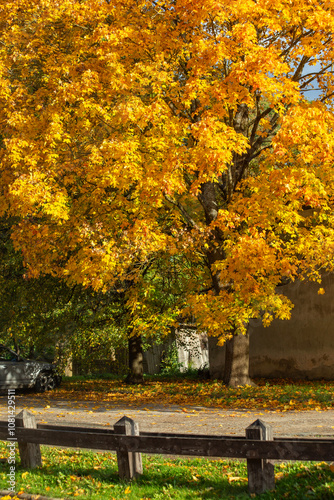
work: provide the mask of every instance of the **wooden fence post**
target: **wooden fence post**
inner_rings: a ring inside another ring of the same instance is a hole
[[[42,465],[41,453],[40,448],[40,444],[34,443],[29,443],[18,441],[19,452],[21,460],[21,465],[26,468],[32,469]],[[30,413],[24,409],[16,416],[15,423],[17,427],[20,427],[36,429],[37,427],[36,421],[34,415]]]
[[[143,473],[142,466],[142,458],[141,453],[137,452],[129,452],[125,449],[121,449],[117,451],[118,472],[121,479],[131,480]],[[114,425],[114,430],[115,434],[133,435],[138,436],[139,434],[139,428],[138,423],[136,423],[131,419],[125,416],[118,421]]]
[[[255,493],[257,494],[275,488],[275,484],[274,465],[269,461],[265,459],[257,459],[247,458],[248,482],[249,493]],[[254,440],[273,440],[273,434],[272,427],[268,424],[264,423],[262,420],[258,419],[249,426],[246,430],[246,438]]]

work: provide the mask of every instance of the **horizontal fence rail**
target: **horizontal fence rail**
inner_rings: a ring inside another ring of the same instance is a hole
[[[270,460],[315,460],[334,461],[334,439],[309,439],[273,438],[271,426],[258,419],[246,429],[246,437],[235,436],[198,435],[143,432],[139,432],[138,425],[130,418],[124,417],[115,424],[113,429],[36,424],[34,416],[24,410],[16,417],[15,437],[18,443],[22,464],[26,467],[35,467],[41,464],[40,444],[68,447],[116,451],[120,477],[131,480],[142,473],[141,453],[169,455],[180,455],[222,458],[240,458],[247,459],[249,492],[258,493],[274,488],[274,468]],[[0,440],[10,440],[7,421],[0,421]]]
[[[196,437],[189,436],[167,435],[151,433],[142,433],[138,436],[126,436],[118,434],[95,432],[91,429],[87,431],[77,431],[74,427],[70,430],[58,430],[55,425],[55,429],[32,429],[16,428],[15,435],[18,441],[59,446],[110,450],[114,451],[126,449],[130,452],[138,452],[163,454],[204,456],[211,457],[272,459],[281,460],[324,460],[329,461],[334,460],[334,440],[300,439],[302,440],[278,439],[271,441],[260,441],[243,438],[207,436]],[[6,440],[6,429],[0,428],[0,439]]]

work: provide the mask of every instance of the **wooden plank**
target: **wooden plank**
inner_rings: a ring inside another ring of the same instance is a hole
[[[43,424],[37,423],[37,429],[64,430],[71,432],[78,432],[76,431],[102,434],[115,434],[113,429],[102,426],[98,427],[66,425]],[[245,436],[220,435],[200,434],[178,433],[168,433],[152,432],[140,431],[138,435],[149,437],[184,437],[186,438],[191,437],[198,438],[239,440],[244,440]],[[331,438],[300,438],[292,437],[294,438],[284,437],[285,438],[274,437],[273,441],[280,441],[283,439],[285,443],[289,441],[293,442],[308,443],[311,441],[318,442],[329,442]],[[0,437],[1,435],[1,428],[8,429],[8,421],[0,421]]]
[[[32,442],[60,446],[96,449],[115,450],[127,448],[129,452],[137,452],[157,454],[192,455],[196,456],[270,459],[283,460],[319,460],[334,461],[334,440],[288,440],[280,439],[273,441],[262,441],[242,439],[232,439],[185,437],[180,438],[173,435],[169,437],[133,436],[125,436],[102,433],[80,432],[39,429],[24,429],[16,428],[16,437],[27,442]],[[7,434],[0,428],[0,439],[7,440]]]
[[[37,433],[36,422],[34,415],[24,409],[16,416],[15,423],[16,427],[15,434],[18,439],[18,444],[22,467],[32,469],[38,467],[42,465],[42,460],[41,456],[40,445],[35,442],[31,442],[28,440],[21,440],[17,432],[21,428],[34,429]]]
[[[193,435],[188,433],[166,433],[152,432],[140,431],[138,436],[153,437],[183,437],[187,438],[190,437],[210,439],[229,439],[236,440],[245,439],[244,436],[219,435],[201,434],[197,434]],[[64,430],[75,432],[79,431],[82,432],[87,432],[100,434],[102,433],[111,434],[115,434],[114,429],[110,429],[103,427],[66,426],[61,425],[43,424],[37,424],[37,429]],[[1,421],[0,423],[0,433],[1,431]],[[6,426],[7,429],[7,422],[5,422]]]
[[[249,493],[253,493],[258,494],[275,488],[275,482],[274,465],[269,461],[265,459],[257,459],[247,458],[248,484]],[[265,423],[262,420],[258,419],[250,425],[246,430],[246,437],[253,440],[273,441],[273,432],[271,426]]]
[[[119,448],[117,452],[118,471],[121,479],[131,480],[142,474],[143,470],[142,465],[142,460],[141,453],[135,452],[129,452],[126,446],[124,449]],[[115,433],[120,434],[134,436],[139,436],[139,428],[138,424],[128,417],[124,416],[119,421],[114,424],[114,429]]]
[[[66,431],[71,432],[86,432],[100,434],[111,434],[113,435],[115,433],[113,429],[102,427],[80,426],[69,426],[59,425],[45,424],[41,424],[37,423],[37,429],[56,430]]]
[[[220,439],[231,439],[236,440],[245,439],[244,436],[216,435],[202,434],[198,434],[192,435],[188,433],[166,433],[152,432],[140,431],[138,436],[155,437],[188,437]],[[114,429],[104,428],[106,427],[72,426],[68,426],[48,424],[39,424],[38,422],[37,427],[39,429],[64,430],[74,432],[78,432],[76,431],[95,433],[99,434],[103,433],[110,434],[115,434]],[[7,422],[5,422],[6,426],[7,429]],[[1,428],[1,421],[0,423],[0,430]]]

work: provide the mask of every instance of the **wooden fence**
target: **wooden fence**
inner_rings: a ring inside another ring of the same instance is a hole
[[[131,480],[142,473],[141,453],[181,455],[222,458],[247,458],[248,480],[249,493],[259,493],[275,488],[274,467],[270,460],[311,460],[334,461],[334,439],[303,439],[273,438],[272,428],[259,419],[246,428],[246,437],[236,436],[196,435],[143,432],[139,432],[138,424],[131,419],[125,416],[116,423],[113,429],[36,424],[34,416],[24,409],[16,418],[15,437],[18,443],[22,467],[31,468],[41,465],[40,444],[71,447],[116,451],[119,475],[123,479]],[[0,421],[0,440],[12,440],[8,435],[8,422]]]

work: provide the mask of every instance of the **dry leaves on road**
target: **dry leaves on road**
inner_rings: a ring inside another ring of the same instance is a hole
[[[334,381],[301,382],[288,380],[275,380],[270,382],[261,380],[257,381],[257,387],[228,388],[218,381],[207,381],[186,379],[174,381],[150,380],[141,385],[127,385],[121,380],[72,380],[64,381],[60,388],[46,394],[49,401],[56,399],[71,400],[75,405],[75,401],[106,402],[131,406],[135,407],[155,404],[176,405],[184,407],[182,411],[189,412],[188,406],[218,407],[222,409],[257,409],[285,411],[293,410],[297,411],[314,410],[321,411],[334,408]],[[44,399],[45,395],[33,395],[37,399]]]

